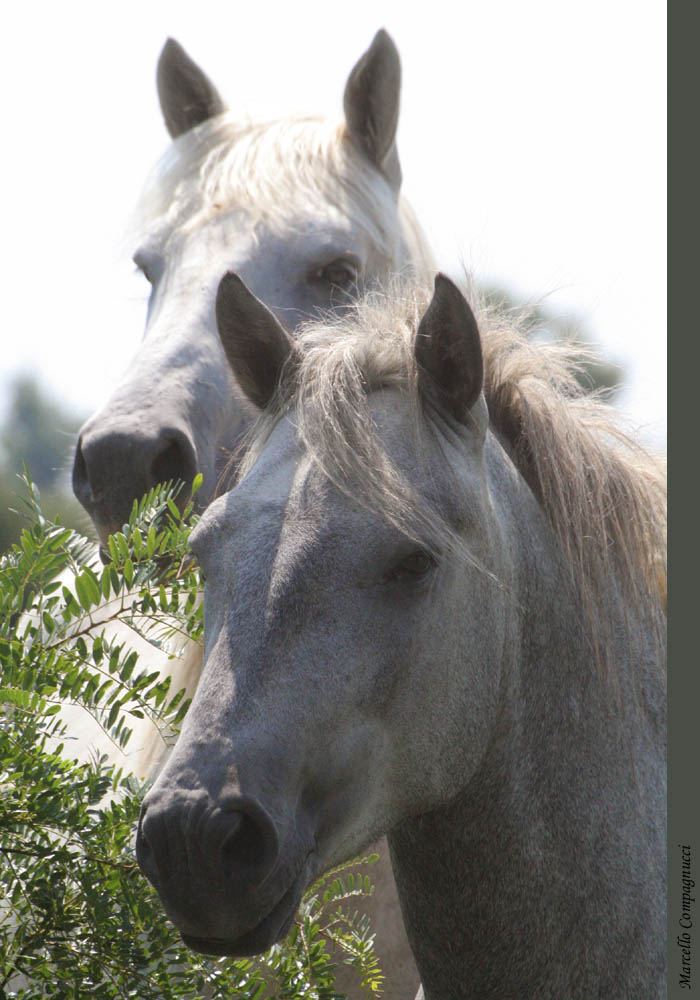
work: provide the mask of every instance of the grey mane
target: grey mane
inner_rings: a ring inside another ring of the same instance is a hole
[[[588,357],[581,348],[532,341],[527,338],[527,312],[504,315],[486,304],[473,287],[469,296],[480,329],[484,363],[484,391],[492,430],[497,433],[545,512],[563,548],[580,601],[592,653],[604,673],[614,669],[613,614],[609,599],[611,577],[617,579],[621,598],[641,616],[652,620],[660,644],[665,624],[666,534],[666,491],[663,465],[622,430],[616,412],[598,397],[585,393],[576,378],[577,367]],[[340,489],[362,482],[364,502],[428,546],[454,548],[457,542],[444,517],[414,493],[381,450],[369,418],[368,393],[382,386],[397,386],[414,400],[415,435],[425,438],[424,449],[435,447],[430,423],[436,416],[430,401],[419,396],[414,343],[418,323],[430,300],[430,290],[401,285],[388,293],[372,292],[340,319],[305,325],[299,337],[293,378],[283,388],[276,405],[253,428],[248,455],[240,472],[248,472],[281,412],[294,406],[304,444]]]

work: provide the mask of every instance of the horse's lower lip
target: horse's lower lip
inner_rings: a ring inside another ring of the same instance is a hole
[[[270,912],[257,925],[233,940],[222,938],[203,938],[182,934],[182,938],[185,944],[194,951],[210,955],[236,957],[245,957],[262,953],[281,940],[287,935],[298,908],[306,881],[304,877],[308,867],[308,858],[300,874]]]
[[[291,888],[268,915],[257,925],[234,940],[214,938],[200,938],[182,934],[183,941],[192,950],[206,954],[218,956],[244,957],[262,953],[286,936],[300,902]]]

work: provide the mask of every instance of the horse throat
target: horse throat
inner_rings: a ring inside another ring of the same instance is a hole
[[[664,989],[665,906],[664,758],[658,732],[641,706],[620,713],[599,674],[563,576],[554,565],[551,575],[533,575],[542,539],[523,560],[525,608],[519,648],[505,670],[501,710],[481,765],[452,803],[402,822],[389,835],[391,857],[409,940],[418,964],[426,1000],[536,996],[662,997]],[[633,683],[635,664],[622,665],[620,684]]]

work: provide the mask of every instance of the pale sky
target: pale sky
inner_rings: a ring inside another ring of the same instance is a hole
[[[155,64],[167,35],[176,37],[212,78],[233,111],[277,117],[295,112],[340,115],[344,79],[379,27],[386,27],[399,47],[404,68],[399,138],[405,191],[433,245],[441,268],[456,273],[462,258],[483,280],[496,281],[527,300],[545,295],[554,312],[578,315],[610,359],[623,365],[628,383],[620,402],[648,444],[665,447],[666,375],[666,147],[666,7],[660,0],[570,3],[553,0],[490,0],[481,3],[329,2],[251,3],[123,0],[118,6],[81,2],[15,5],[6,22],[2,61],[4,220],[2,244],[5,306],[0,363],[0,413],[13,373],[33,370],[53,393],[86,415],[107,397],[141,341],[145,316],[146,285],[135,275],[123,239],[129,215],[147,173],[169,142],[155,96]]]

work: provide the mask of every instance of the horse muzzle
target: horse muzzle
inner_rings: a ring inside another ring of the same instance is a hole
[[[72,475],[73,492],[92,519],[104,544],[108,535],[118,530],[128,521],[133,503],[158,484],[170,481],[180,481],[190,486],[199,467],[195,444],[190,433],[173,426],[145,430],[128,425],[117,429],[104,427],[93,421],[82,429],[76,446]],[[182,490],[182,503],[187,499],[188,491]]]
[[[167,914],[180,931],[186,944],[194,950],[208,954],[242,956],[260,953],[285,936],[291,924],[311,874],[313,854],[310,837],[304,849],[297,836],[286,852],[280,849],[280,835],[267,810],[254,797],[231,794],[219,803],[212,803],[205,792],[191,793],[181,792],[170,800],[160,797],[144,802],[136,840],[137,859],[142,871],[158,891]]]

